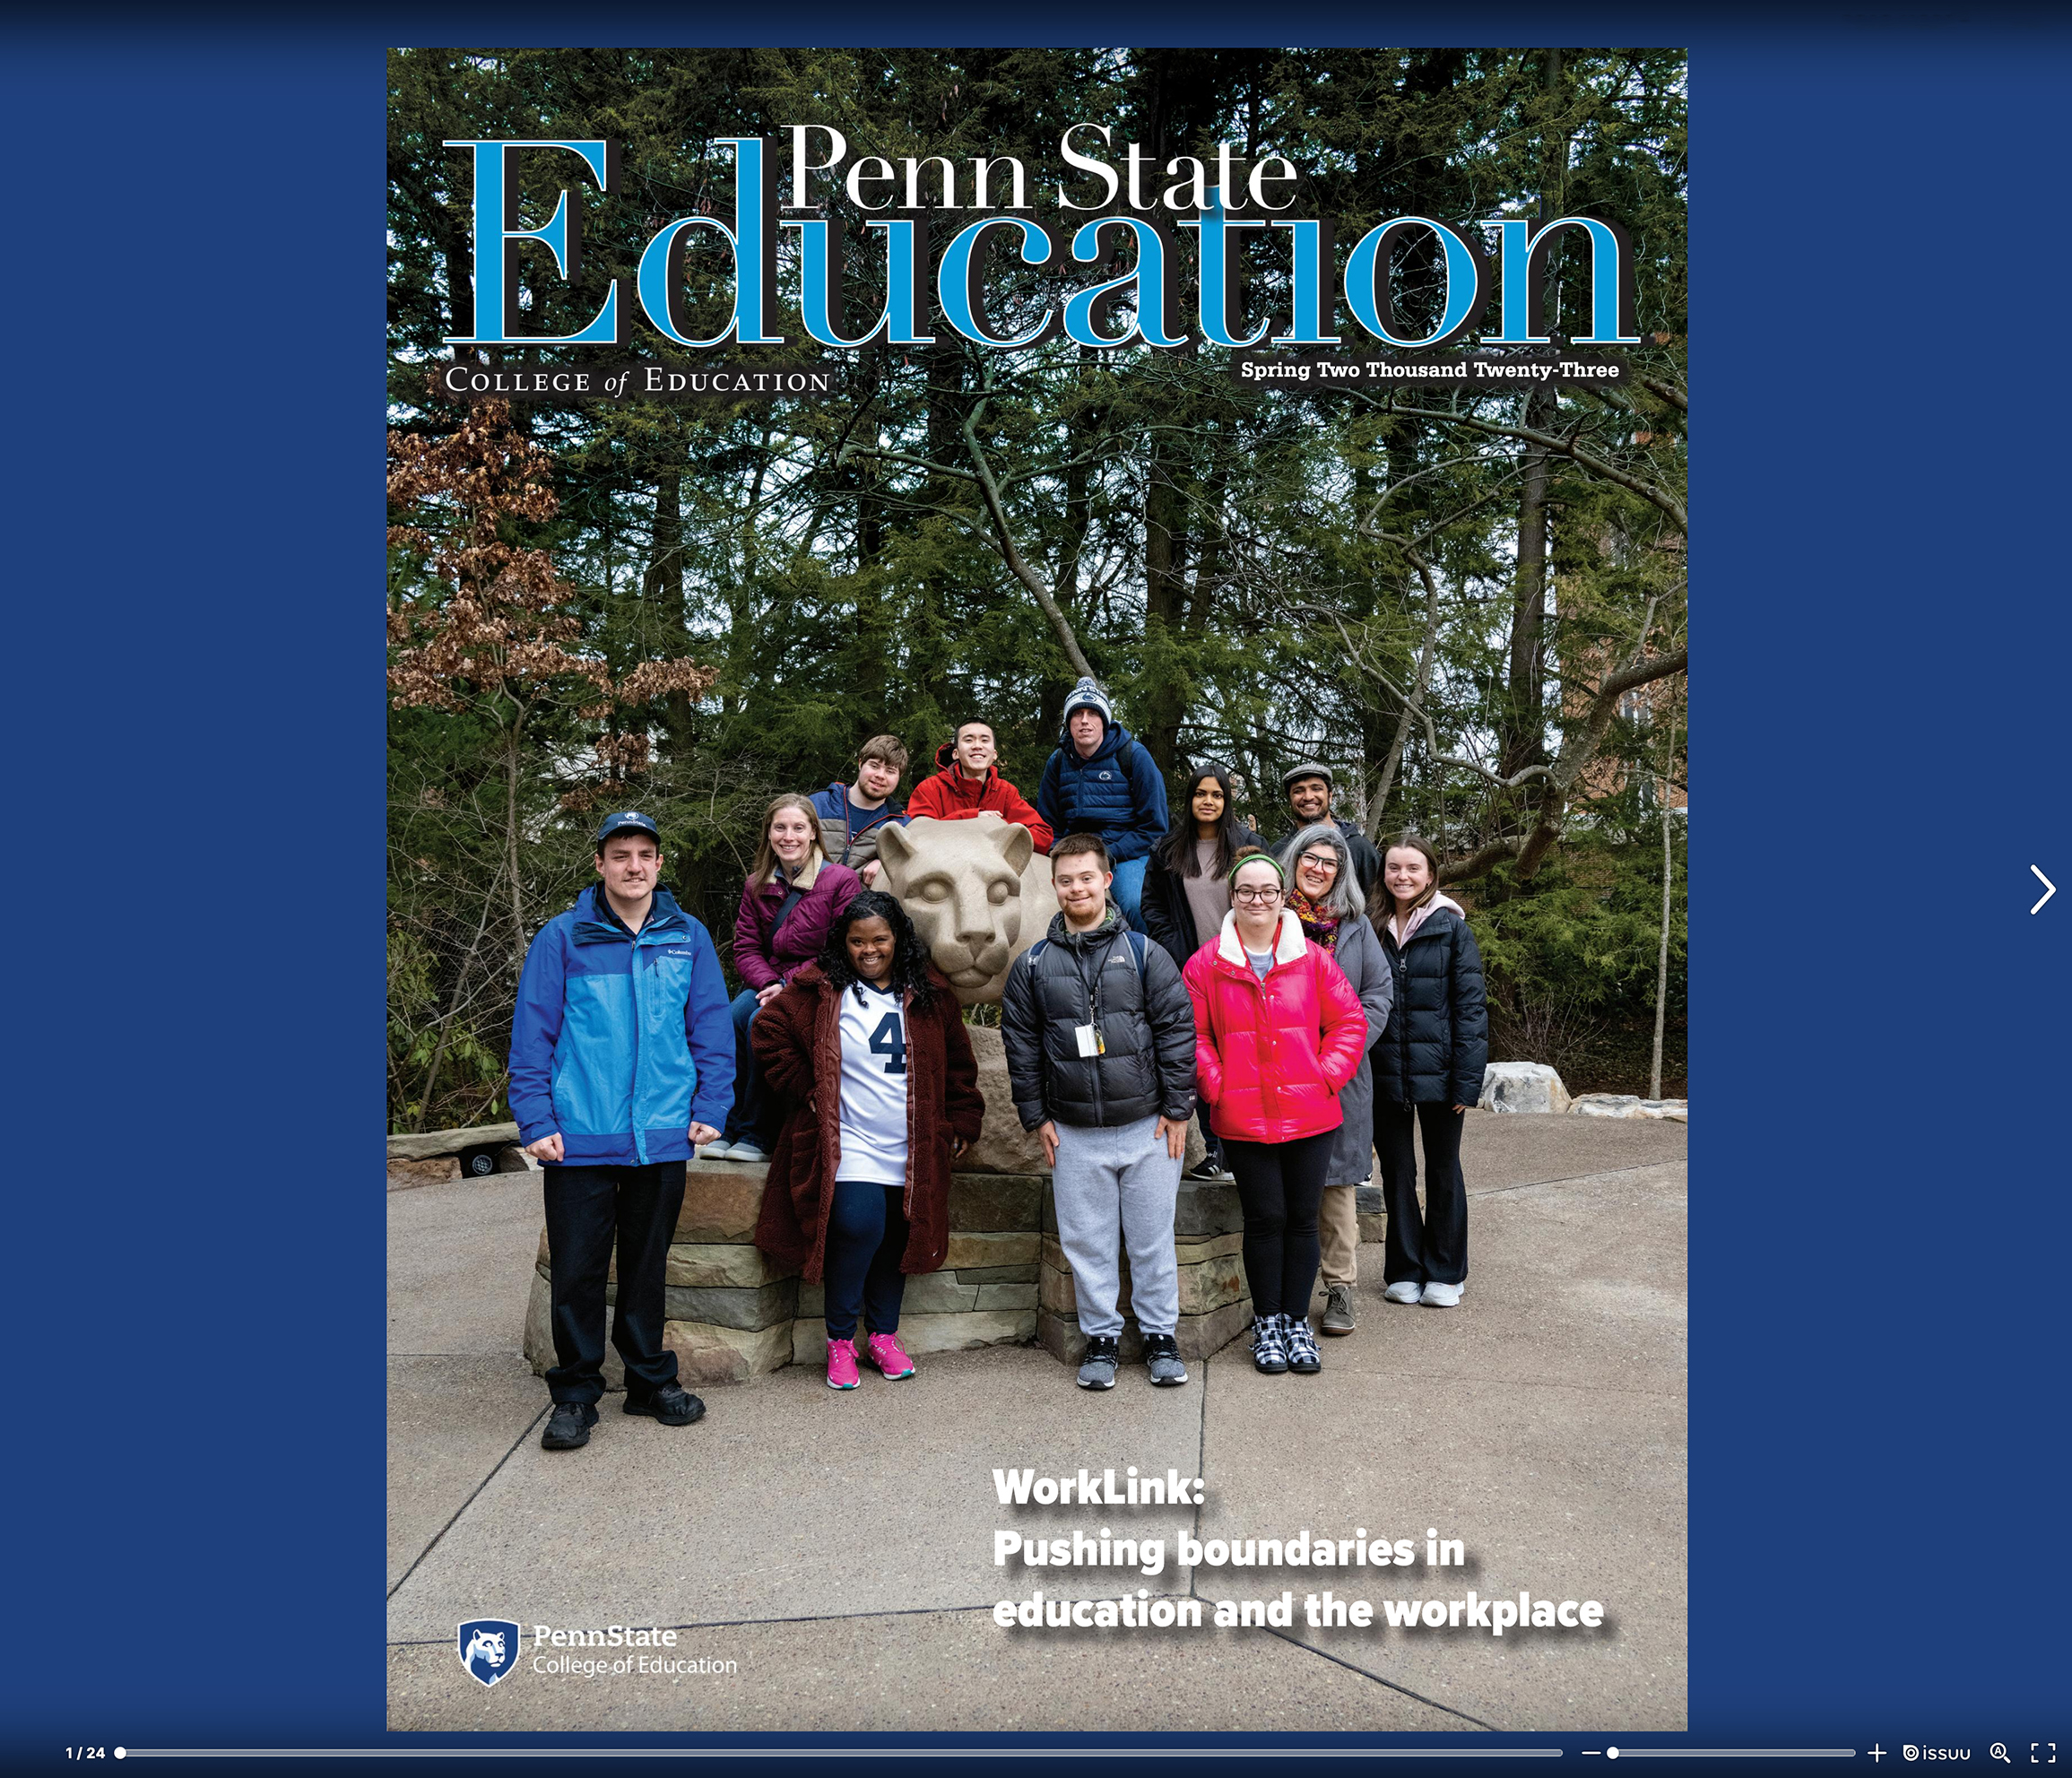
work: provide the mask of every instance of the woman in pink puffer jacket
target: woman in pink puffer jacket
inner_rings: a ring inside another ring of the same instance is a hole
[[[1183,974],[1192,1002],[1197,1036],[1197,1086],[1235,1181],[1244,1215],[1243,1256],[1254,1311],[1253,1362],[1261,1372],[1313,1374],[1322,1366],[1307,1314],[1319,1263],[1318,1215],[1335,1133],[1342,1121],[1337,1096],[1357,1073],[1365,1047],[1366,1020],[1359,999],[1331,956],[1305,937],[1299,919],[1285,909],[1281,869],[1270,854],[1240,852],[1231,872],[1233,905],[1218,935],[1194,954]]]

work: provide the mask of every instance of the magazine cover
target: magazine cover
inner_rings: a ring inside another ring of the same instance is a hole
[[[1331,48],[396,49],[388,56],[388,1728],[400,1730],[1674,1732],[1686,1727],[1686,58],[1678,48]]]

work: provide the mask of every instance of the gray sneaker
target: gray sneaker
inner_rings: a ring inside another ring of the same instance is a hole
[[[1094,1390],[1109,1390],[1114,1386],[1119,1354],[1119,1341],[1112,1337],[1095,1336],[1090,1338],[1076,1380],[1081,1388]]]
[[[1188,1380],[1188,1374],[1178,1352],[1175,1337],[1171,1334],[1151,1334],[1145,1337],[1145,1358],[1151,1381],[1155,1385],[1167,1387],[1184,1384]]]
[[[1327,1335],[1348,1335],[1356,1329],[1357,1321],[1351,1288],[1348,1285],[1335,1284],[1327,1287],[1327,1301],[1322,1322],[1322,1331]]]

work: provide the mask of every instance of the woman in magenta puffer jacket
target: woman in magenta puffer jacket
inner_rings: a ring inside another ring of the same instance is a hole
[[[1307,1314],[1319,1262],[1318,1214],[1336,1132],[1342,1120],[1337,1096],[1357,1072],[1365,1048],[1367,1022],[1359,999],[1331,956],[1305,937],[1300,921],[1285,910],[1281,869],[1270,854],[1241,851],[1231,872],[1233,906],[1218,937],[1194,953],[1183,974],[1193,1004],[1197,1037],[1197,1086],[1236,1183],[1244,1214],[1243,1257],[1254,1311],[1253,1362],[1262,1372],[1314,1374],[1322,1365]]]

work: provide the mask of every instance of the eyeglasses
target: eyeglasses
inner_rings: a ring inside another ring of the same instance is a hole
[[[1297,862],[1301,864],[1311,867],[1326,873],[1335,873],[1339,864],[1335,854],[1305,854]]]
[[[1279,887],[1260,889],[1239,888],[1234,891],[1233,899],[1240,903],[1271,903],[1280,899],[1283,892]]]

